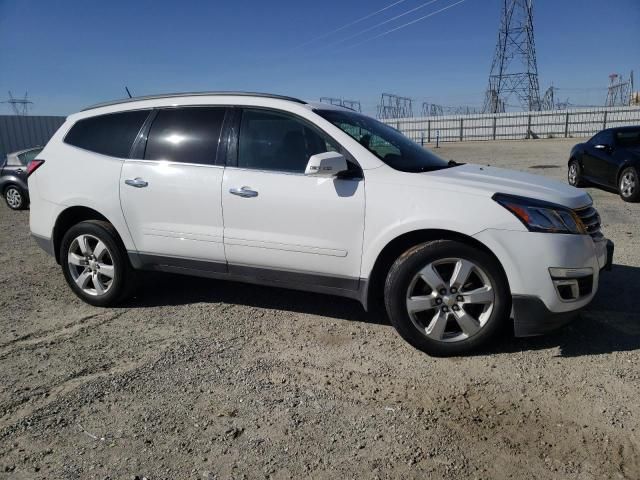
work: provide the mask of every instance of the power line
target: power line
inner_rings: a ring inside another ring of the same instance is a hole
[[[377,35],[361,41],[344,48],[353,48],[369,41],[377,39],[387,35],[401,29],[426,19],[440,13],[466,1],[467,0],[460,0],[456,2],[417,19],[411,21],[404,24],[391,29]]]
[[[307,45],[318,40],[325,38],[333,34],[343,30],[359,23],[383,12],[397,5],[406,1],[407,0],[398,0],[376,11],[357,19],[342,26],[306,41],[293,48],[299,48]]]
[[[431,0],[420,5],[405,12],[395,16],[389,19],[367,28],[361,31],[330,44],[326,47],[331,47],[339,44],[368,32],[393,21],[416,11],[429,5],[434,3],[439,0]]]

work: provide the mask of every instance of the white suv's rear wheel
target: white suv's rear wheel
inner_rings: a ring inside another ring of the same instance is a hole
[[[123,248],[120,245],[117,234],[112,226],[106,222],[90,220],[77,224],[67,231],[62,241],[60,251],[60,262],[67,282],[77,296],[86,302],[98,306],[110,306],[124,299],[130,289],[133,273]]]
[[[491,339],[508,318],[510,297],[507,282],[502,271],[496,261],[486,253],[460,242],[442,240],[429,242],[412,248],[399,257],[390,270],[385,287],[385,302],[391,321],[402,337],[417,348],[434,355],[450,355],[463,353],[481,346]]]

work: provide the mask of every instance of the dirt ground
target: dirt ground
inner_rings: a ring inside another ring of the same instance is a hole
[[[462,358],[433,359],[408,346],[385,321],[367,315],[355,301],[307,293],[167,275],[147,275],[137,297],[120,309],[100,309],[84,304],[72,294],[54,260],[38,249],[29,236],[28,213],[0,209],[0,478],[193,479],[222,478],[278,478],[613,479],[640,479],[640,312],[637,301],[640,284],[640,204],[625,204],[614,194],[590,189],[604,222],[604,233],[616,242],[615,267],[602,280],[597,298],[575,323],[551,335],[529,339],[506,338],[490,351]],[[446,158],[515,168],[564,179],[571,140],[451,143],[436,150]]]

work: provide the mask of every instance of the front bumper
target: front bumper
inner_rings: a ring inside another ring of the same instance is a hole
[[[514,332],[516,337],[523,337],[541,335],[559,328],[565,325],[578,317],[580,313],[589,303],[582,304],[577,308],[573,310],[560,312],[554,312],[550,310],[540,298],[532,295],[513,295],[512,300],[512,310],[514,321]],[[603,250],[606,256],[605,258],[599,258],[599,262],[602,266],[601,270],[611,270],[613,261],[614,245],[613,241],[607,240]],[[589,301],[594,297],[592,296]]]
[[[559,328],[574,320],[579,314],[584,307],[575,310],[564,312],[553,312],[549,310],[541,299],[535,296],[517,295],[512,296],[512,305],[514,320],[514,333],[516,337],[524,337],[541,335]]]

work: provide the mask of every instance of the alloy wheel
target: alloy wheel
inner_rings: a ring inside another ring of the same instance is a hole
[[[577,169],[577,165],[575,163],[571,163],[569,167],[568,176],[569,184],[573,186],[574,185],[576,185],[578,173]]]
[[[486,272],[479,266],[470,260],[459,258],[446,258],[429,263],[416,274],[408,286],[406,297],[407,312],[414,326],[424,335],[430,339],[442,342],[456,342],[468,339],[479,333],[489,320],[495,304],[496,298],[495,290]]]
[[[110,290],[116,273],[111,253],[103,241],[92,235],[87,234],[83,234],[76,237],[69,246],[67,262],[69,270],[73,279],[79,288],[85,293],[92,296],[101,296],[106,294]]]
[[[621,194],[625,197],[631,197],[634,193],[637,187],[637,179],[635,173],[632,171],[626,171],[622,176],[620,180],[620,188]]]
[[[20,191],[15,187],[9,187],[5,194],[6,200],[11,208],[16,209],[20,207],[22,203],[22,195]]]

